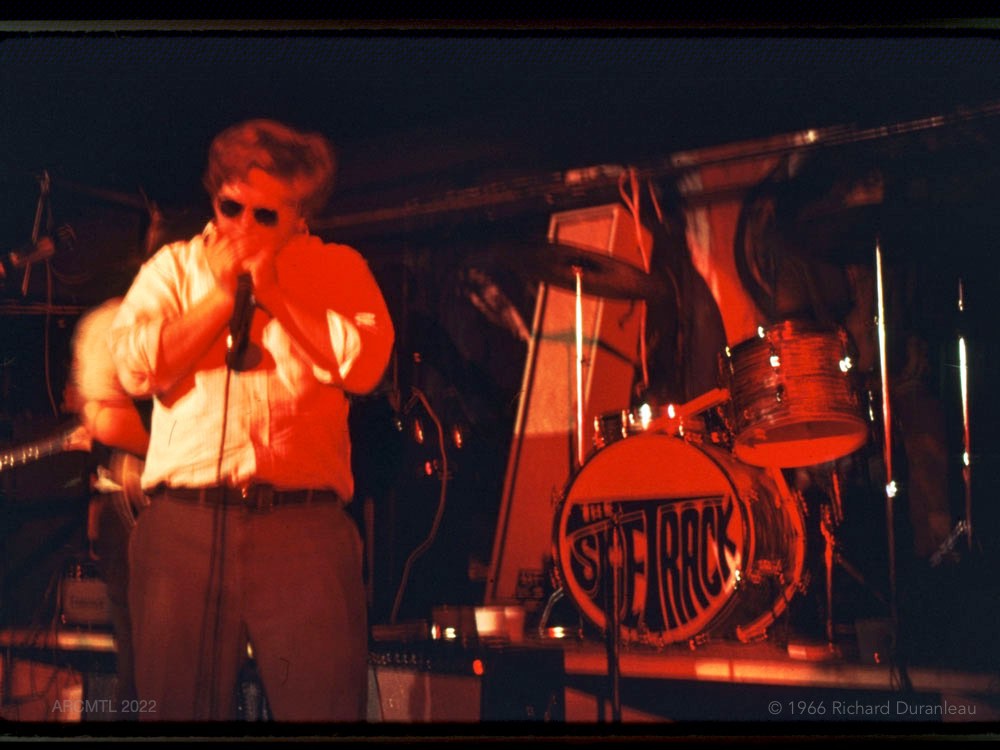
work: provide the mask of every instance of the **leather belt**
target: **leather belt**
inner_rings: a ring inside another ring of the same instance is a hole
[[[242,507],[252,511],[267,511],[279,506],[298,505],[307,505],[317,503],[343,503],[340,497],[334,490],[322,489],[278,490],[268,484],[254,484],[243,487],[218,486],[198,488],[175,488],[164,486],[156,488],[151,494],[155,497],[163,497],[199,505]]]

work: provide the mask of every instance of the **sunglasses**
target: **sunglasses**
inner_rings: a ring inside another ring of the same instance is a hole
[[[273,209],[259,207],[252,209],[252,215],[256,223],[262,226],[269,227],[273,227],[277,225],[279,216],[278,211]],[[235,219],[241,215],[245,208],[244,204],[228,198],[223,198],[218,200],[218,209],[220,214],[230,219]]]

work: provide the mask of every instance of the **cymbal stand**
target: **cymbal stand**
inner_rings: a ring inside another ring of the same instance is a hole
[[[886,517],[889,584],[889,604],[893,643],[898,643],[898,613],[896,583],[896,566],[894,516],[894,500],[897,490],[892,467],[892,437],[886,341],[884,291],[882,265],[882,255],[880,241],[876,240],[875,252],[877,297],[877,314],[884,439],[884,462],[886,473],[886,483],[885,487],[886,499],[885,507]]]
[[[971,474],[972,468],[969,413],[968,363],[966,339],[961,328],[958,335],[959,383],[962,420],[962,461],[961,472],[964,488],[964,518],[960,519],[947,537],[930,558],[931,567],[937,567],[952,552],[959,537],[964,535],[968,552],[973,553],[972,500]],[[957,305],[960,315],[965,312],[964,286],[960,277],[958,284],[958,294]]]
[[[960,334],[958,340],[960,388],[963,435],[962,475],[964,486],[964,497],[965,513],[964,526],[967,548],[971,553],[973,542],[971,476],[971,449],[968,400],[968,375],[966,342],[964,336]],[[958,289],[958,307],[959,313],[964,313],[964,288],[960,278]]]
[[[583,361],[582,280],[582,266],[575,264],[572,268],[575,279],[575,361],[576,391],[577,467],[582,467],[586,453],[583,422],[583,379],[582,375]]]
[[[50,229],[52,222],[51,205],[49,201],[51,188],[51,178],[46,170],[39,178],[40,192],[35,215],[31,239],[31,248],[39,248],[41,225],[43,213],[47,213],[47,222]],[[22,284],[22,296],[28,296],[31,275],[32,263],[29,259],[25,266]]]

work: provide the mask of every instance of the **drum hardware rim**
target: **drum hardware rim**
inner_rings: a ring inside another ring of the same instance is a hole
[[[787,414],[775,416],[769,415],[762,415],[753,421],[764,426],[757,425],[745,427],[740,434],[767,432],[763,426],[775,428],[787,427],[811,423],[837,423],[867,425],[867,421],[852,414],[827,412],[821,415],[805,413],[792,415],[796,419],[789,419]]]

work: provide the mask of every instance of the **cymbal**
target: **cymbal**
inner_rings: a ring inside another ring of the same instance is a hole
[[[668,287],[665,281],[637,267],[599,251],[562,244],[548,244],[518,254],[518,261],[522,269],[534,278],[576,292],[576,269],[580,268],[581,292],[586,295],[614,299],[652,299],[667,293]]]

